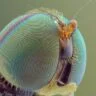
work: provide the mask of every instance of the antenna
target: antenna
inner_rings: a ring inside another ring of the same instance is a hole
[[[84,4],[84,5],[80,7],[78,11],[77,11],[73,17],[74,18],[76,18],[81,11],[93,1],[94,0],[90,0],[85,3]]]

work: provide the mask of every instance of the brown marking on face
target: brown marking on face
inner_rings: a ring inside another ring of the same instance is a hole
[[[77,21],[73,19],[73,21],[72,19],[68,25],[62,24],[61,26],[60,23],[58,27],[59,31],[59,35],[62,40],[67,39],[69,39],[74,31],[77,27]]]

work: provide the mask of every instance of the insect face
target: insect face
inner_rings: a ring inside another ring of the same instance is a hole
[[[68,25],[64,24],[58,26],[60,39],[64,40],[65,39],[70,39],[70,38],[72,34],[75,30],[77,27],[77,21],[75,20],[71,20],[71,21]]]

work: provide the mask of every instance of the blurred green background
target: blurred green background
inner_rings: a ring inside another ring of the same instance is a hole
[[[96,74],[96,68],[94,63],[95,61],[96,54],[95,50],[96,46],[96,37],[95,39],[96,33],[94,33],[96,26],[96,10],[95,12],[96,6],[96,0],[63,0],[0,0],[0,30],[2,30],[4,26],[10,22],[11,20],[20,15],[25,13],[26,12],[35,8],[46,7],[44,8],[57,9],[59,11],[63,12],[66,17],[70,19],[73,18],[76,13],[80,10],[81,10],[77,16],[76,15],[76,20],[77,18],[79,28],[83,35],[86,43],[87,49],[87,66],[85,75],[83,79],[83,80],[78,88],[77,93],[76,91],[75,96],[96,96],[96,88],[95,84],[96,78],[95,72]],[[89,4],[87,3],[90,2]]]

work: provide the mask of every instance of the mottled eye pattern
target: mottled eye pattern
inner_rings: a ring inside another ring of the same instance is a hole
[[[81,33],[77,27],[72,26],[76,23],[71,23],[75,20],[69,20],[66,18],[60,13],[55,10],[49,10],[43,9],[37,10],[37,9],[29,12],[23,15],[18,17],[10,22],[0,33],[0,93],[12,94],[15,96],[67,96],[71,96],[75,92],[77,87],[80,83],[83,77],[85,71],[86,63],[86,48],[85,43],[81,34]],[[62,40],[62,35],[63,34],[69,34],[67,39],[64,35]],[[75,28],[75,30],[71,29],[74,27]],[[61,35],[59,35],[60,31],[62,34]],[[63,25],[64,23],[64,28],[62,27]]]

